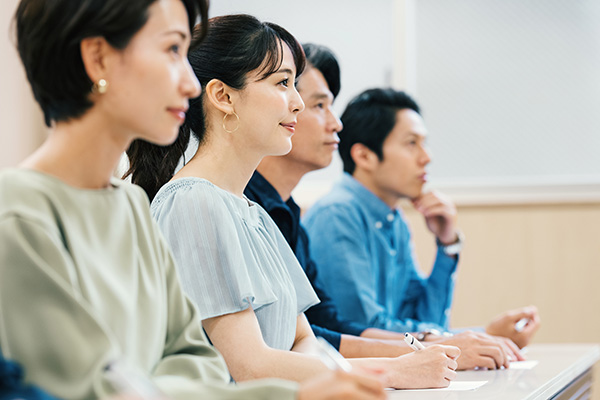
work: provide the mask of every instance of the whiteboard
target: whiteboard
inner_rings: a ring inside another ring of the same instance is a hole
[[[600,2],[595,0],[565,1],[561,0],[419,0],[414,2],[415,12],[415,73],[414,92],[423,109],[423,115],[430,134],[430,142],[434,157],[430,170],[434,182],[450,185],[553,185],[597,183],[600,178]]]

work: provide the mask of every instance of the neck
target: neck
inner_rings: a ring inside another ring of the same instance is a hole
[[[206,138],[190,161],[176,174],[173,179],[185,177],[196,177],[206,179],[221,188],[239,197],[243,197],[243,192],[254,171],[261,160],[262,155],[237,144],[231,135],[220,135],[215,132],[207,131]]]
[[[110,184],[110,180],[117,166],[121,156],[131,142],[131,138],[126,138],[121,134],[115,134],[106,123],[100,114],[92,109],[87,112],[83,117],[73,121],[57,123],[51,130],[47,139],[39,149],[21,163],[20,167],[32,169],[52,175],[72,186],[81,188],[92,189],[107,188]]]
[[[268,156],[263,159],[257,169],[260,174],[273,186],[284,201],[287,201],[291,196],[293,190],[298,184],[302,177],[312,169],[304,168],[296,163],[292,162],[285,156]]]
[[[397,195],[392,194],[377,185],[371,174],[367,171],[356,168],[352,176],[355,179],[360,183],[366,188],[374,194],[387,205],[392,209],[398,208],[396,207],[400,199]]]

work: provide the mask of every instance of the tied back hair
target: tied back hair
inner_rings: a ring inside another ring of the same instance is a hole
[[[252,16],[243,14],[212,17],[208,22],[208,32],[202,41],[191,50],[188,56],[193,70],[203,88],[213,79],[217,79],[236,90],[242,90],[246,85],[248,72],[257,71],[259,80],[265,79],[279,69],[283,61],[283,46],[287,45],[291,49],[298,76],[305,69],[305,55],[299,42],[285,29],[273,23],[262,22]],[[159,146],[139,139],[134,141],[127,151],[130,167],[123,177],[131,176],[132,182],[142,187],[151,201],[160,188],[172,178],[179,161],[183,157],[192,135],[197,139],[199,147],[205,143],[207,126],[204,99],[205,95],[203,90],[199,97],[191,100],[185,123],[180,127],[178,136],[173,144],[166,146]]]

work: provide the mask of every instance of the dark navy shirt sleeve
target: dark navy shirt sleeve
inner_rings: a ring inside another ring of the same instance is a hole
[[[310,325],[316,337],[322,337],[330,343],[334,347],[339,351],[341,340],[341,334],[316,325]]]

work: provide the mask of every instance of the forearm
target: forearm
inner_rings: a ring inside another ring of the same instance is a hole
[[[394,332],[380,329],[376,328],[368,328],[361,333],[359,337],[375,339],[391,340],[404,341],[404,333]]]
[[[419,320],[432,322],[438,325],[444,329],[447,329],[449,321],[449,315],[448,311],[451,308],[455,283],[455,275],[457,264],[457,260],[444,254],[439,248],[433,270],[425,282],[422,292],[419,296],[422,300],[417,302],[415,312],[415,318]]]
[[[298,382],[302,382],[325,373],[327,369],[323,363],[315,356],[294,351],[288,351],[265,348],[242,360],[226,360],[231,374],[234,379],[239,382],[265,378],[279,378]]]
[[[346,335],[342,335],[340,347],[340,352],[344,357],[349,358],[376,357],[396,357],[413,351],[402,341],[373,339]]]
[[[401,388],[408,387],[402,379],[398,379],[398,371],[399,367],[398,358],[353,358],[348,360],[353,367],[354,368],[363,371],[369,371],[378,374],[378,377],[381,381],[384,387]]]

